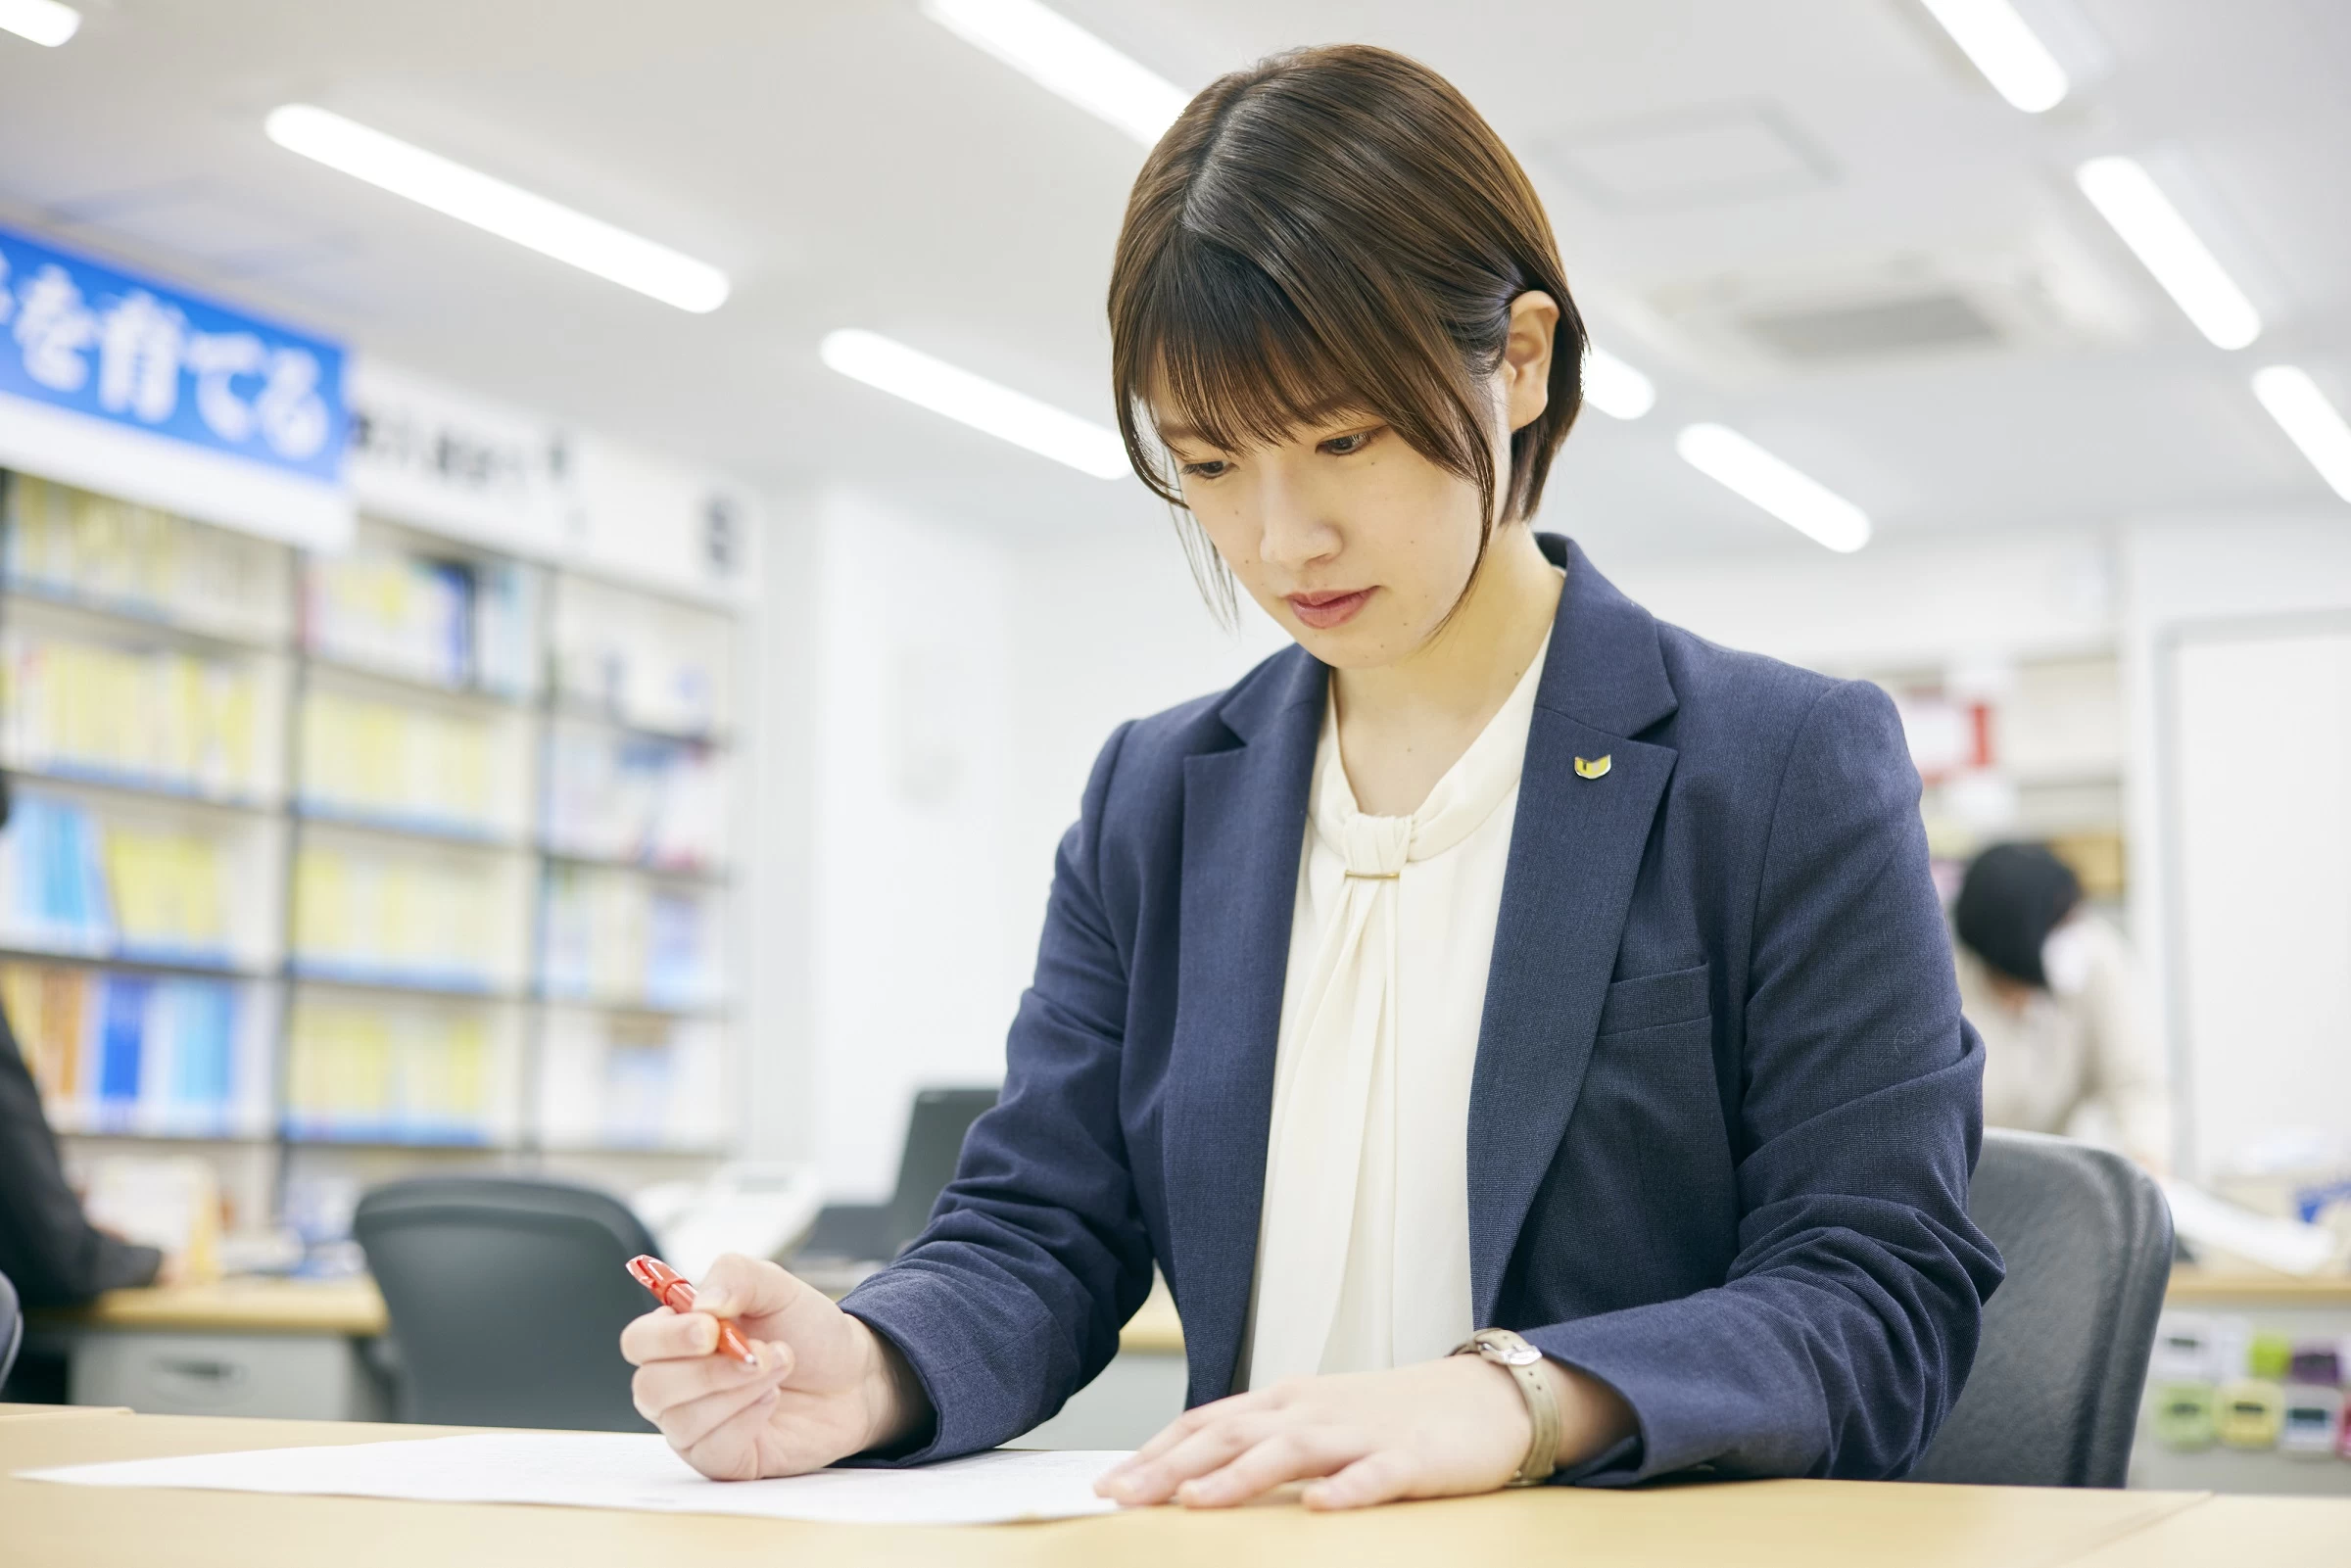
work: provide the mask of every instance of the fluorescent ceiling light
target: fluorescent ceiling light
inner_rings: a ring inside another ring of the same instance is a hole
[[[1130,472],[1124,442],[1116,432],[870,331],[845,328],[829,333],[820,344],[820,356],[831,369],[1101,479],[1115,479]]]
[[[1156,143],[1192,96],[1035,0],[922,0],[921,11],[929,18],[1060,96],[1128,132],[1148,147]]]
[[[2062,67],[2007,0],[1923,0],[1923,4],[2002,97],[2020,111],[2039,114],[2064,99],[2069,84]]]
[[[1833,551],[1849,552],[1861,548],[1871,537],[1871,522],[1859,508],[1735,431],[1716,423],[1698,423],[1685,428],[1677,436],[1676,451],[1689,464]]]
[[[1624,421],[1639,418],[1651,410],[1657,400],[1655,385],[1648,376],[1630,364],[1598,347],[1589,348],[1584,368],[1583,389],[1585,400],[1606,414]]]
[[[686,310],[698,313],[715,309],[729,297],[729,279],[714,266],[327,111],[294,103],[272,110],[264,123],[267,135],[280,146],[523,246]]]
[[[2217,346],[2230,351],[2247,346],[2258,337],[2263,326],[2256,309],[2139,163],[2124,156],[2091,159],[2077,169],[2078,186],[2202,333]]]
[[[56,0],[0,0],[0,28],[46,47],[59,47],[73,37],[83,19],[78,11]]]
[[[2251,377],[2255,396],[2335,493],[2351,502],[2351,427],[2307,371],[2289,364],[2264,368]]]

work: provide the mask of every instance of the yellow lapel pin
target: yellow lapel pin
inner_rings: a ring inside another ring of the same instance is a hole
[[[1574,759],[1574,770],[1579,777],[1588,780],[1597,780],[1606,776],[1610,770],[1612,754],[1607,754],[1596,759],[1587,759],[1579,756]]]

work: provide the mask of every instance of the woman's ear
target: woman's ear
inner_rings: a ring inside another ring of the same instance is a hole
[[[1504,401],[1510,430],[1515,433],[1539,417],[1548,406],[1550,369],[1559,312],[1559,305],[1546,293],[1531,290],[1514,297],[1510,309],[1510,324],[1499,372],[1505,378]]]

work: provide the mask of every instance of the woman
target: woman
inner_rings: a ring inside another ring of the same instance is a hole
[[[2147,1020],[2135,966],[2121,932],[2082,907],[2082,888],[2072,870],[2041,844],[1991,845],[1970,863],[1952,911],[1962,1010],[1986,1041],[1984,1102],[1987,1124],[2083,1136],[2115,1147],[2158,1174],[2167,1167],[2171,1132],[2168,1090],[2160,1043]]]
[[[1048,1415],[1109,1360],[1158,1263],[1184,1317],[1192,1408],[1101,1486],[1120,1501],[1229,1505],[1297,1479],[1310,1505],[1337,1507],[1559,1477],[1617,1483],[1703,1464],[1735,1474],[1899,1475],[1918,1455],[1964,1380],[1998,1259],[1964,1212],[1978,1125],[1980,1048],[1961,1021],[1898,724],[1883,693],[1722,650],[1652,620],[1564,541],[1529,529],[1549,466],[1577,410],[1584,339],[1539,202],[1505,147],[1448,83],[1395,54],[1339,47],[1281,56],[1204,90],[1147,158],[1124,223],[1110,292],[1114,388],[1135,468],[1206,536],[1205,578],[1240,584],[1297,641],[1224,692],[1121,728],[1105,746],[1060,852],[1035,976],[1011,1029],[1003,1101],[977,1124],[925,1236],[837,1307],[770,1264],[722,1261],[701,1300],[763,1342],[756,1370],[714,1358],[711,1316],[650,1313],[625,1332],[639,1406],[693,1464],[719,1478],[782,1474],[838,1461],[912,1463],[1003,1443]]]

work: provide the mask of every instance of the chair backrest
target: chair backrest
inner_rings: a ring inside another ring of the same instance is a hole
[[[5,1385],[21,1345],[23,1333],[23,1322],[20,1299],[14,1285],[4,1273],[0,1273],[0,1385]]]
[[[432,1423],[636,1431],[649,1429],[632,1406],[628,1367],[616,1345],[623,1325],[655,1305],[624,1269],[629,1258],[655,1250],[652,1237],[625,1205],[600,1190],[550,1181],[497,1176],[412,1178],[373,1189],[357,1206],[352,1230],[384,1296],[403,1373],[402,1418]]]
[[[2160,1189],[2144,1172],[2119,1156],[2064,1138],[1988,1129],[1971,1188],[1969,1212],[2006,1260],[2007,1277],[1987,1303],[1978,1354],[1966,1388],[1909,1480],[1952,1483],[2121,1487],[2125,1483],[2143,1383],[2172,1260],[2172,1225]]]
[[[992,1088],[923,1088],[914,1098],[897,1182],[885,1215],[882,1258],[893,1257],[924,1230],[941,1192],[955,1174],[965,1137],[973,1121],[996,1104],[998,1091]]]

